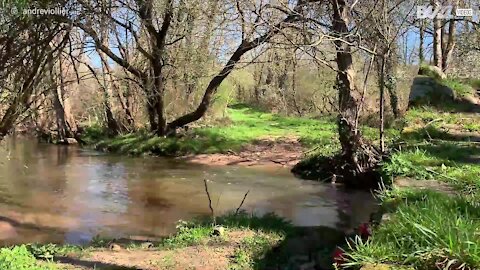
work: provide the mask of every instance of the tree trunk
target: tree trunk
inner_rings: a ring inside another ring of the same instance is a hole
[[[397,119],[401,116],[401,112],[400,108],[398,95],[397,90],[397,79],[396,75],[397,59],[397,47],[393,45],[388,53],[385,58],[384,69],[384,74],[383,83],[387,90],[390,98],[390,105],[395,119]]]
[[[388,59],[388,55],[384,54],[381,58],[380,79],[380,105],[379,103],[380,109],[380,139],[380,150],[383,154],[385,151],[384,130],[384,126],[385,122],[384,118],[385,112],[384,108],[385,102],[384,103],[385,97],[384,99],[385,85],[385,70],[386,56]]]
[[[434,18],[433,23],[434,27],[433,38],[433,48],[434,66],[436,66],[442,69],[442,24],[440,19],[436,18]],[[438,0],[432,0],[431,3],[434,8],[438,6],[439,6]]]
[[[331,0],[333,8],[333,29],[334,33],[339,39],[335,41],[336,53],[336,60],[338,68],[336,84],[339,98],[338,133],[341,146],[341,157],[346,164],[342,168],[343,181],[349,185],[358,186],[362,186],[362,176],[369,173],[376,165],[378,161],[378,154],[369,144],[365,143],[359,130],[356,124],[356,117],[361,97],[355,85],[355,74],[351,46],[340,39],[346,39],[349,34],[348,23],[348,8],[343,0]]]
[[[242,40],[241,44],[237,48],[224,67],[209,83],[205,91],[200,103],[194,111],[180,117],[168,124],[167,130],[171,131],[198,120],[203,117],[208,109],[212,99],[220,85],[224,80],[233,70],[244,54],[252,50],[269,41],[274,36],[290,23],[299,19],[297,12],[298,13],[301,6],[297,5],[295,8],[293,13],[289,15],[281,22],[273,26],[272,28],[262,35],[250,41],[246,40]]]
[[[421,19],[420,23],[419,36],[420,34],[419,41],[419,63],[420,65],[424,63],[425,59],[424,48],[425,30],[425,21]]]
[[[442,65],[442,69],[444,72],[448,69],[449,61],[451,58],[454,49],[456,44],[455,43],[456,25],[455,20],[450,20],[449,24],[448,37],[447,39],[446,37],[446,43],[445,48],[443,51]],[[459,2],[457,0],[455,7],[454,5],[453,13],[457,12],[456,11],[456,6]]]
[[[52,93],[53,105],[56,117],[56,121],[58,137],[58,141],[63,142],[64,142],[67,137],[69,137],[68,131],[68,127],[65,118],[65,112],[62,104],[61,99],[59,92],[58,85],[54,71],[54,68],[52,68],[50,76],[51,76],[52,88]]]
[[[106,119],[108,134],[112,136],[118,135],[119,131],[119,126],[116,120],[112,111],[112,83],[109,65],[105,53],[98,49],[96,50],[99,55],[101,60],[102,70],[102,84],[100,87],[103,93],[104,100],[103,100]],[[100,34],[102,42],[102,45],[108,47],[109,45],[108,29],[105,22],[101,21],[100,24]]]

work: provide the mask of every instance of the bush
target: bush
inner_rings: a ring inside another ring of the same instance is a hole
[[[11,248],[4,248],[0,249],[0,269],[5,270],[51,270],[55,269],[52,265],[44,264],[40,265],[32,254],[30,253],[25,245],[18,246]]]

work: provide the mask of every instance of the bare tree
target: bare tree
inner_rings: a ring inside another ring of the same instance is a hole
[[[0,10],[2,19],[7,19],[8,23],[0,19],[0,92],[1,96],[0,115],[0,139],[7,135],[15,125],[18,118],[30,108],[33,103],[35,103],[34,97],[35,89],[42,83],[48,83],[45,78],[52,60],[58,58],[68,39],[68,26],[57,22],[46,16],[38,16],[31,18],[25,18],[20,14],[2,14],[5,12]],[[51,42],[55,39],[60,40],[51,48]],[[8,6],[1,10],[11,10],[12,6]]]

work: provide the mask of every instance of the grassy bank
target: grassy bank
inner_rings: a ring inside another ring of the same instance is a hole
[[[112,138],[107,138],[100,129],[91,127],[86,129],[83,139],[99,149],[119,153],[124,153],[134,155],[147,154],[173,156],[187,154],[218,153],[239,152],[245,145],[254,144],[262,139],[277,140],[296,138],[307,149],[313,148],[325,154],[334,153],[339,149],[336,127],[335,117],[325,116],[317,119],[280,116],[244,106],[238,105],[228,109],[226,117],[209,126],[203,126],[192,128],[180,136],[173,138],[160,138],[145,131],[122,135]],[[375,141],[378,137],[376,128],[366,126],[362,128],[367,137]],[[397,135],[395,129],[390,129],[387,136],[392,139]]]
[[[177,233],[169,237],[156,241],[147,242],[129,241],[95,238],[88,247],[50,245],[31,245],[2,249],[0,253],[0,266],[4,269],[14,270],[21,269],[47,270],[66,269],[276,269],[280,266],[284,269],[296,269],[304,264],[311,252],[319,252],[324,255],[327,265],[332,263],[330,257],[331,251],[337,243],[342,240],[343,236],[331,229],[326,229],[323,243],[317,244],[314,250],[304,242],[306,235],[299,229],[294,227],[288,222],[274,215],[270,214],[260,217],[251,216],[243,212],[238,214],[229,214],[216,218],[216,226],[213,225],[211,219],[203,219],[190,222],[180,221],[177,226]],[[336,234],[336,238],[331,237]]]
[[[409,266],[419,269],[480,269],[480,143],[480,114],[464,113],[460,111],[440,110],[427,107],[411,109],[406,116],[407,126],[403,131],[399,149],[393,152],[390,160],[386,161],[382,167],[384,175],[389,178],[408,179],[413,183],[412,187],[395,185],[390,189],[383,190],[379,194],[384,214],[382,222],[374,229],[373,236],[366,242],[359,242],[348,251],[349,265],[357,267],[370,263],[382,263]],[[424,189],[419,188],[428,183]]]

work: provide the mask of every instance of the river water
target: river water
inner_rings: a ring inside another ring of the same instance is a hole
[[[32,140],[10,139],[2,143],[0,150],[0,241],[2,245],[32,242],[48,242],[81,244],[86,243],[96,235],[112,237],[153,238],[173,233],[176,221],[210,213],[203,180],[207,178],[214,210],[218,214],[237,209],[246,191],[250,191],[242,209],[260,215],[271,211],[286,218],[298,226],[325,226],[346,229],[366,220],[375,207],[375,202],[370,193],[361,191],[346,191],[328,184],[296,179],[286,168],[252,168],[229,166],[220,167],[197,165],[167,158],[115,156],[75,147],[39,144]]]

